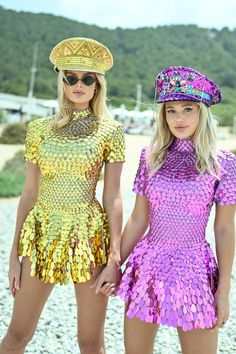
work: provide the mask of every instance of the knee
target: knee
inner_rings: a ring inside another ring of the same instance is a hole
[[[78,342],[81,354],[103,354],[105,353],[104,346],[101,342],[102,341],[97,341],[93,339],[89,340],[90,339],[82,339],[78,338]]]
[[[6,349],[11,350],[19,350],[25,348],[33,336],[33,333],[26,333],[20,329],[18,330],[10,327],[6,335],[3,340],[2,344]]]

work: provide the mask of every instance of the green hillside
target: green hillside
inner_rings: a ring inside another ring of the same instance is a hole
[[[220,116],[223,124],[232,124],[232,118],[236,113],[236,30],[230,31],[227,27],[221,30],[200,28],[194,25],[157,26],[156,28],[142,28],[134,30],[118,28],[114,30],[77,22],[62,17],[45,14],[36,14],[25,12],[17,12],[0,7],[0,44],[1,48],[0,65],[0,92],[10,93],[27,96],[34,46],[38,42],[37,74],[35,83],[34,96],[41,98],[56,98],[56,75],[48,58],[52,47],[64,38],[78,36],[90,37],[102,42],[110,48],[114,56],[114,68],[106,74],[112,105],[126,104],[128,108],[134,108],[137,84],[142,83],[142,101],[144,106],[153,101],[155,76],[162,69],[170,65],[186,65],[191,66],[207,74],[218,83],[222,89],[224,98],[223,104],[215,107],[214,112]]]

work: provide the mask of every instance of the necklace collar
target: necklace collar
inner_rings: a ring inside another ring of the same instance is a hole
[[[176,138],[173,142],[171,146],[171,149],[181,152],[193,152],[195,151],[195,147],[193,142],[191,138],[185,139],[178,139]]]
[[[79,119],[86,118],[93,115],[93,112],[91,108],[89,107],[83,110],[74,110],[72,117],[73,120],[77,120]]]

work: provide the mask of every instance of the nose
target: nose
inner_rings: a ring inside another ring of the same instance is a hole
[[[81,87],[83,87],[83,83],[80,78],[79,80],[78,78],[78,83],[77,81],[76,86]]]
[[[177,112],[175,116],[175,120],[178,121],[183,121],[184,119],[183,115],[179,112],[180,113]]]

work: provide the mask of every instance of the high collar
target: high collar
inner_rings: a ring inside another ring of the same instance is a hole
[[[193,142],[191,138],[185,139],[177,139],[176,137],[171,146],[171,150],[173,150],[186,153],[190,153],[195,151],[195,147]]]
[[[74,120],[78,120],[93,116],[94,114],[91,108],[89,107],[83,110],[75,110],[73,113],[72,119]]]

